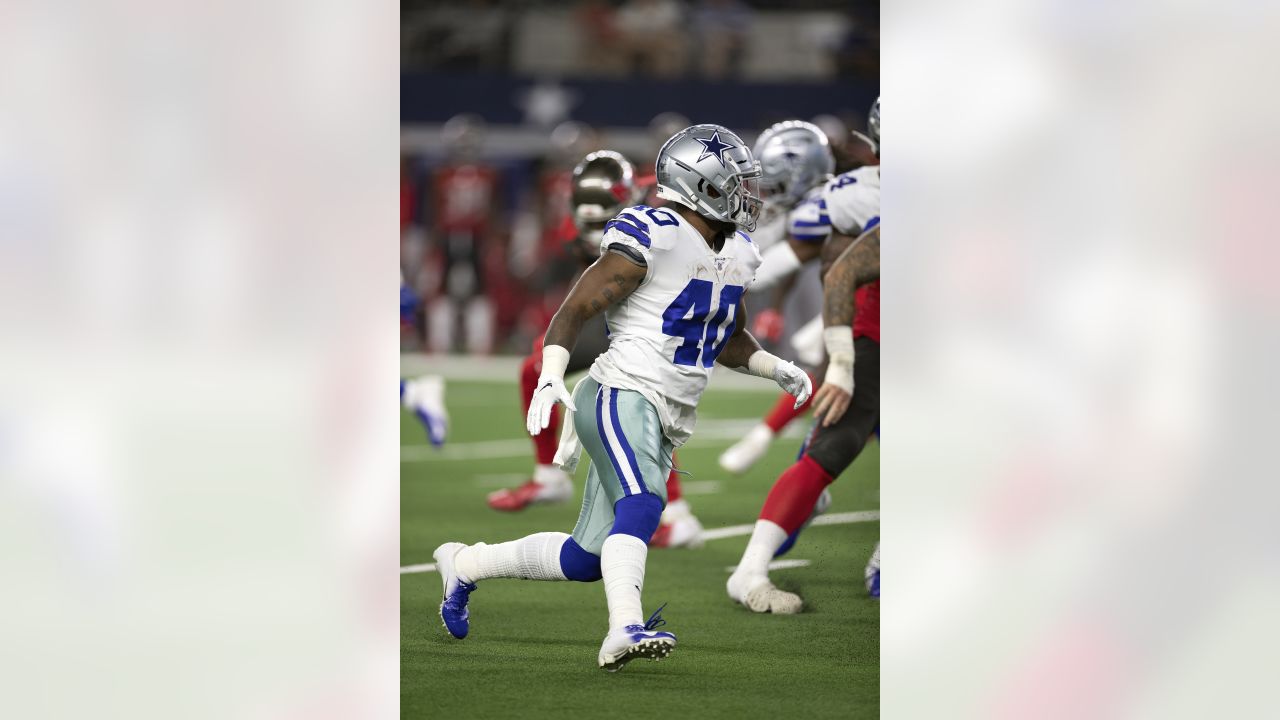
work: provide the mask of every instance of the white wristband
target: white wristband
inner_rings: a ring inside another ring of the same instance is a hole
[[[549,376],[563,380],[564,375],[570,358],[570,351],[560,345],[544,345],[542,355],[542,367],[541,376]]]
[[[844,362],[851,365],[854,352],[854,344],[851,326],[835,326],[823,328],[823,338],[828,356],[831,360]]]
[[[823,332],[824,340],[828,355],[828,366],[824,379],[824,383],[839,387],[848,393],[852,393],[853,385],[853,370],[855,358],[853,343],[852,328],[848,326],[826,327]]]
[[[773,379],[773,373],[781,359],[776,356],[763,350],[758,350],[749,357],[746,369],[747,373],[753,375],[764,378]]]

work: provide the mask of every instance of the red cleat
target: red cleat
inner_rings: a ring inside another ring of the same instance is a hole
[[[559,502],[570,499],[573,493],[572,483],[543,484],[531,479],[518,487],[496,491],[488,495],[487,500],[489,507],[498,511],[511,512],[521,511],[533,503],[542,502]]]

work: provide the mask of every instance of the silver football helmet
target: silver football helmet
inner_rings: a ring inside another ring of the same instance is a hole
[[[761,197],[766,203],[788,209],[796,207],[810,189],[829,178],[834,171],[835,160],[826,134],[815,124],[799,120],[790,120],[773,124],[758,137],[753,153],[762,166]]]
[[[762,205],[759,193],[760,166],[740,137],[723,126],[712,124],[699,124],[679,131],[666,142],[658,153],[656,164],[656,178],[659,197],[686,206],[704,216],[718,221],[731,223],[748,232],[754,231]]]
[[[873,148],[878,158],[880,151],[880,99],[878,96],[868,116],[868,128],[869,134],[873,141]]]

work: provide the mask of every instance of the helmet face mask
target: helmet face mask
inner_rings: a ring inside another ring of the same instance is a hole
[[[659,152],[656,165],[658,196],[689,208],[711,221],[731,224],[749,232],[755,229],[762,205],[760,197],[760,166],[745,143],[733,132],[719,125],[706,124],[692,126],[677,133],[669,139]]]

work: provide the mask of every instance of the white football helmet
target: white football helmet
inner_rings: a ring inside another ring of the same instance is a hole
[[[704,216],[718,221],[731,223],[748,232],[754,231],[762,205],[759,193],[760,166],[740,137],[723,126],[712,124],[702,124],[689,127],[673,135],[659,151],[656,164],[656,177],[659,197],[686,206]]]

